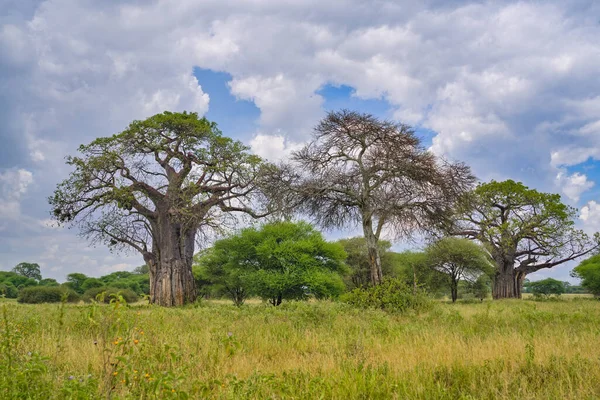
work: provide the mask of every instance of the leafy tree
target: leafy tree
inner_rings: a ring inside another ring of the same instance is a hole
[[[370,278],[373,284],[381,284],[383,272],[378,243],[384,230],[394,233],[397,237],[411,234],[417,230],[427,229],[445,219],[456,198],[472,185],[474,180],[468,167],[463,164],[452,164],[437,158],[421,146],[419,139],[408,125],[379,120],[372,115],[344,110],[330,113],[315,127],[313,140],[302,149],[293,154],[293,159],[300,168],[300,178],[295,188],[305,212],[324,228],[345,226],[351,224],[360,224],[369,250]]]
[[[60,286],[60,285],[55,279],[49,278],[45,278],[41,280],[40,279],[39,284],[41,286]]]
[[[481,274],[475,281],[470,284],[470,289],[474,296],[482,301],[486,298],[491,291],[490,286],[490,277],[485,274]]]
[[[486,251],[482,247],[467,239],[451,237],[447,237],[436,241],[429,245],[426,250],[426,254],[429,266],[434,269],[445,274],[450,287],[452,303],[456,301],[458,297],[458,284],[460,280],[474,282],[481,274],[490,274],[492,266]]]
[[[143,265],[137,267],[133,270],[133,274],[143,275],[149,273],[149,269],[147,264],[143,264]]]
[[[367,243],[365,237],[354,237],[339,240],[338,243],[343,247],[347,254],[345,262],[350,270],[348,278],[349,281],[348,286],[351,288],[357,288],[366,286],[371,283],[370,263],[369,254]],[[378,244],[382,270],[384,276],[392,275],[393,266],[393,253],[390,252],[391,245],[390,241],[380,240]]]
[[[440,297],[447,294],[447,278],[445,274],[430,267],[426,253],[417,251],[405,251],[400,253],[391,253],[392,263],[392,271],[391,275],[403,280],[406,284],[412,287],[415,292],[418,288],[422,288],[430,294]]]
[[[17,298],[18,294],[18,290],[12,283],[8,282],[3,282],[1,283],[0,284],[0,297],[11,298]]]
[[[85,290],[83,288],[83,284],[89,277],[82,273],[72,273],[67,275],[67,280],[64,284],[64,286],[74,291],[79,294],[83,294]]]
[[[597,254],[581,262],[578,266],[574,268],[571,274],[573,277],[581,279],[581,286],[596,296],[600,296],[600,254]]]
[[[531,282],[530,285],[530,289],[534,296],[547,296],[554,295],[558,296],[565,293],[565,289],[564,282],[552,278],[548,278],[543,280]]]
[[[223,136],[214,123],[193,113],[177,113],[165,112],[141,121],[134,121],[122,132],[111,137],[99,138],[79,148],[81,156],[68,158],[66,163],[75,169],[68,178],[59,185],[49,201],[59,222],[79,225],[82,235],[94,242],[101,242],[116,250],[133,249],[142,254],[149,268],[151,301],[159,305],[170,306],[193,302],[197,296],[192,273],[192,260],[198,233],[206,236],[212,229],[220,230],[229,222],[235,222],[234,213],[256,217],[265,216],[271,211],[263,190],[271,184],[280,184],[278,169],[249,153],[246,145]]]
[[[320,298],[339,294],[345,289],[340,273],[347,271],[343,261],[346,255],[341,245],[325,241],[320,233],[309,224],[304,222],[273,222],[258,228],[253,227],[244,229],[239,233],[228,238],[217,241],[212,250],[200,258],[199,264],[204,267],[206,276],[213,284],[221,286],[238,305],[248,293],[256,295],[277,306],[285,299],[303,299],[310,295]]]
[[[101,280],[97,278],[87,278],[81,285],[81,291],[84,292],[92,288],[96,288],[105,286],[105,283]]]
[[[36,263],[31,263],[23,262],[18,264],[14,267],[12,271],[20,275],[24,276],[28,278],[34,279],[39,282],[42,278],[40,270],[40,266]]]
[[[559,195],[542,193],[511,180],[501,182],[492,181],[478,186],[475,190],[464,197],[460,203],[454,225],[450,230],[454,234],[477,240],[489,247],[495,264],[492,295],[495,299],[504,298],[521,297],[522,284],[527,275],[544,268],[550,268],[585,255],[597,249],[599,245],[597,233],[592,239],[582,231],[574,228],[575,209],[562,203]]]

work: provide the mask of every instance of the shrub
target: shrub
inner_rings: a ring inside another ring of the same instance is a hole
[[[536,297],[548,297],[552,295],[560,296],[560,295],[565,292],[564,282],[556,280],[552,278],[548,278],[543,280],[532,282],[529,285],[530,291]]]
[[[83,295],[83,300],[87,302],[91,302],[92,300],[96,300],[100,301],[101,298],[104,303],[109,303],[114,296],[112,295],[121,295],[127,303],[133,303],[139,300],[138,296],[133,290],[125,288],[125,289],[120,288],[108,287],[98,287],[96,288],[92,288],[86,291]],[[102,293],[104,295],[99,297]]]
[[[8,282],[4,283],[0,283],[0,297],[11,298],[17,298],[18,294],[18,290],[12,283]]]
[[[343,295],[340,300],[355,306],[365,308],[377,308],[392,312],[397,312],[404,313],[412,310],[418,312],[429,310],[433,307],[433,301],[420,290],[409,287],[406,283],[399,279],[393,278],[384,280],[380,285],[364,288],[359,288]]]
[[[67,302],[78,302],[80,299],[78,294],[71,290],[59,287],[39,286],[33,287],[26,287],[20,290],[17,298],[17,302],[30,304],[49,303],[57,303],[62,301],[63,296],[67,296]]]

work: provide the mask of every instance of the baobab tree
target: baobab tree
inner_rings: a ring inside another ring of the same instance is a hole
[[[149,269],[151,302],[165,306],[181,305],[196,300],[196,292],[192,270],[192,261],[197,237],[230,222],[236,212],[257,218],[270,213],[264,190],[270,182],[277,182],[276,168],[250,153],[242,143],[223,136],[215,124],[193,113],[177,113],[165,112],[141,121],[134,121],[122,132],[111,137],[99,138],[79,148],[80,156],[67,158],[67,163],[75,169],[66,180],[59,184],[49,201],[53,208],[53,215],[59,222],[78,225],[82,235],[94,242],[101,242],[117,249],[133,249],[141,253]]]
[[[295,188],[301,199],[303,210],[324,228],[339,227],[352,224],[361,226],[369,250],[370,278],[374,285],[382,282],[382,271],[378,243],[385,228],[396,237],[409,236],[416,231],[428,229],[446,218],[456,199],[472,186],[474,178],[465,164],[448,162],[435,156],[421,146],[420,140],[408,125],[381,120],[371,115],[343,110],[329,113],[315,128],[313,140],[302,149],[294,153],[292,157],[299,167],[299,182]]]
[[[492,294],[495,299],[506,298],[520,298],[523,283],[527,275],[541,269],[553,267],[591,253],[599,248],[598,233],[593,238],[574,228],[574,220],[578,211],[562,203],[559,195],[543,193],[527,187],[521,183],[508,180],[503,182],[493,181],[480,185],[461,200],[451,233],[475,240],[485,244],[490,251],[495,265]]]

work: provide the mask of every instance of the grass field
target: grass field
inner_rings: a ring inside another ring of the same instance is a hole
[[[183,309],[168,309],[146,306],[22,305],[12,302],[0,302],[0,398],[81,398],[109,398],[324,399],[408,399],[600,399],[600,301],[580,297],[558,301],[539,302],[528,300],[457,304],[440,303],[433,310],[421,315],[391,315],[384,312],[357,310],[343,304],[330,302],[288,303],[277,308],[256,303],[238,309],[226,303],[210,302]]]

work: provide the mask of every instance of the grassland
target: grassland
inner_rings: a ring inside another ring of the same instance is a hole
[[[260,304],[250,304],[239,309],[219,302],[207,302],[190,308],[168,309],[146,306],[22,305],[12,302],[0,302],[0,398],[81,398],[107,398],[324,399],[589,399],[600,398],[600,302],[592,299],[576,298],[562,301],[537,302],[529,300],[440,305],[422,315],[393,315],[377,311],[366,311],[333,302],[288,303],[276,308]]]

